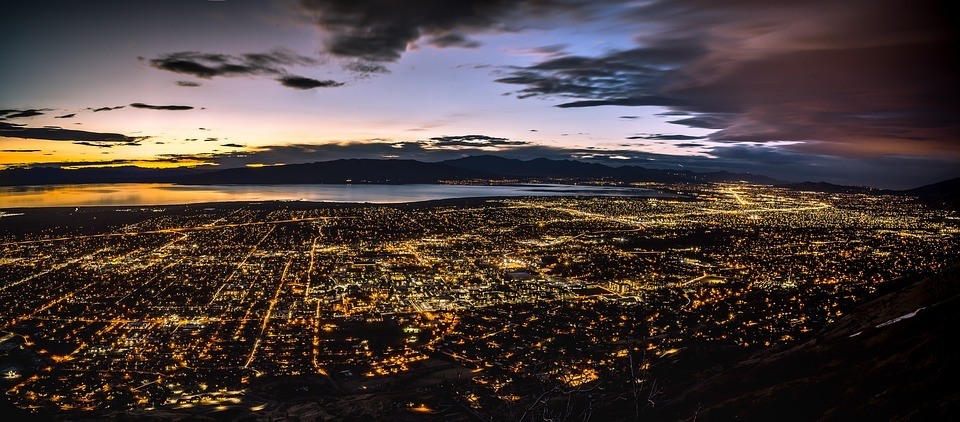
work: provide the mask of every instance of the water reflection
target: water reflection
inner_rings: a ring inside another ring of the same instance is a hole
[[[221,185],[201,186],[166,184],[92,184],[88,185],[63,185],[0,187],[0,208],[33,207],[157,205],[209,202],[240,201],[295,200],[309,201],[391,203],[467,197],[508,196],[613,195],[622,196],[666,196],[655,191],[638,188],[630,188],[554,185],[478,186],[420,184],[400,185]]]

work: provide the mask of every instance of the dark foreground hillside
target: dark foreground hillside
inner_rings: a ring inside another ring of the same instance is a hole
[[[940,274],[921,280],[900,280],[884,287],[887,293],[861,304],[840,320],[806,342],[779,352],[764,351],[729,367],[718,374],[693,376],[694,384],[665,405],[656,410],[653,419],[710,421],[733,420],[954,420],[960,413],[960,389],[957,385],[960,366],[960,351],[953,346],[960,317],[960,268],[955,266]]]

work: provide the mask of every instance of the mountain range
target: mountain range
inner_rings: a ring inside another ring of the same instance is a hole
[[[821,182],[788,183],[767,176],[723,171],[699,172],[683,170],[653,169],[630,165],[616,167],[602,164],[571,160],[556,160],[541,158],[526,160],[512,159],[491,155],[479,155],[437,162],[390,159],[343,159],[310,163],[272,166],[213,169],[208,167],[165,169],[154,169],[131,166],[70,169],[53,167],[11,168],[0,171],[0,186],[109,183],[173,183],[193,185],[233,184],[397,184],[457,182],[461,183],[506,182],[526,183],[545,182],[575,182],[590,181],[680,183],[740,182],[773,185],[801,191],[868,194],[904,194],[924,198],[939,205],[960,206],[960,178],[953,179],[904,191],[895,191],[856,186],[847,186]]]
[[[189,184],[270,184],[362,183],[381,184],[434,183],[447,181],[498,180],[525,182],[564,179],[571,181],[602,180],[629,182],[643,181],[669,183],[687,182],[691,183],[744,181],[763,184],[776,184],[777,180],[766,176],[722,171],[702,173],[685,170],[650,169],[637,166],[622,166],[618,167],[572,160],[554,160],[543,158],[528,160],[511,159],[489,155],[480,155],[438,162],[424,162],[412,160],[364,159],[344,159],[292,165],[219,169],[202,168],[182,169],[147,169],[133,166],[119,167],[69,169],[50,167],[12,168],[0,171],[0,185],[7,186],[51,184],[117,183],[134,182],[159,182]]]

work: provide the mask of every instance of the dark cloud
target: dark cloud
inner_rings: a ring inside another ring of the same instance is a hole
[[[656,140],[690,140],[705,139],[705,137],[700,136],[696,136],[673,134],[647,134],[643,135],[633,136],[626,138],[631,140],[635,139]]]
[[[88,110],[92,110],[94,112],[111,111],[121,109],[125,107],[126,106],[120,105],[122,106],[109,107],[89,108],[88,109]]]
[[[455,32],[451,32],[446,34],[430,38],[427,42],[429,45],[440,48],[458,47],[463,48],[477,48],[482,45],[480,42],[470,39],[464,34]]]
[[[736,118],[736,116],[728,113],[715,113],[711,114],[703,114],[676,120],[668,121],[671,123],[690,127],[708,129],[723,129],[730,126]]]
[[[569,46],[566,44],[552,44],[554,45],[541,46],[530,50],[530,53],[550,56],[554,56],[559,55],[565,51]]]
[[[517,94],[522,98],[534,96],[576,98],[582,100],[561,104],[560,107],[583,107],[605,105],[633,106],[646,105],[671,106],[680,104],[680,99],[660,94],[670,82],[671,69],[675,69],[703,55],[705,48],[693,42],[671,41],[661,45],[614,52],[601,57],[567,56],[554,57],[525,68],[509,68],[507,75],[495,80],[499,82],[524,86]]]
[[[637,119],[641,118],[639,116],[631,115],[626,115],[622,116],[619,116],[620,119],[631,120]]]
[[[213,137],[209,137],[203,140],[205,142],[215,142],[219,141],[219,138]]]
[[[0,119],[24,118],[37,116],[45,114],[46,111],[50,111],[52,109],[6,109],[4,110],[0,110]]]
[[[378,74],[388,73],[390,71],[384,66],[379,64],[361,61],[354,61],[356,62],[351,62],[344,65],[344,69],[357,74],[362,77],[367,77]]]
[[[526,18],[531,14],[545,15],[553,11],[576,6],[580,1],[548,0],[423,0],[403,2],[392,0],[357,1],[353,0],[299,0],[300,7],[309,19],[326,33],[325,51],[335,57],[358,60],[346,68],[363,74],[378,73],[387,70],[382,64],[394,62],[411,46],[422,39],[428,44],[439,48],[450,47],[473,48],[479,46],[478,42],[468,37],[473,34],[514,29],[506,27],[505,22]]]
[[[190,110],[195,108],[191,106],[175,105],[152,105],[141,103],[133,103],[129,106],[136,108],[143,109],[160,110],[177,111]]]
[[[672,110],[667,115],[685,116],[671,123],[718,130],[710,139],[731,142],[801,141],[790,149],[823,155],[856,156],[960,156],[960,77],[960,58],[957,54],[958,34],[950,20],[953,15],[945,3],[933,0],[845,1],[814,0],[798,2],[686,0],[635,2],[619,17],[637,27],[637,47],[590,57],[571,55],[552,57],[525,68],[509,68],[497,81],[521,86],[519,97],[571,98],[558,107],[627,106],[661,106]]]
[[[22,125],[0,122],[0,136],[27,139],[35,139],[61,141],[85,141],[108,142],[136,142],[144,137],[131,137],[116,133],[103,133],[64,129],[57,127],[26,127]]]
[[[27,153],[38,152],[41,150],[31,149],[2,149],[4,150],[0,150],[0,152],[9,153]]]
[[[72,144],[102,148],[112,148],[116,146],[139,146],[140,144],[136,142],[126,142],[122,143],[114,142],[83,141],[76,141]]]
[[[311,66],[317,64],[317,60],[284,50],[277,50],[267,53],[250,53],[237,56],[224,54],[193,52],[192,51],[169,53],[149,61],[152,66],[159,69],[206,79],[210,79],[214,77],[227,77],[261,75],[273,76],[287,74],[287,66]]]
[[[232,143],[227,143],[226,144],[222,144],[220,145],[224,147],[237,148],[244,148],[245,146],[240,144]]]
[[[59,116],[55,116],[55,118],[71,118],[75,116],[75,113],[69,113],[71,114],[67,114]]]
[[[704,147],[707,145],[696,143],[680,143],[676,144],[672,144],[673,146],[681,148],[695,148]]]
[[[179,86],[184,87],[198,87],[202,85],[201,83],[192,81],[178,81],[175,83]]]
[[[277,80],[283,85],[287,87],[304,90],[322,87],[338,87],[345,84],[331,80],[318,80],[310,78],[298,76],[285,76],[278,79]]]
[[[679,101],[665,97],[655,96],[645,96],[641,97],[621,98],[614,98],[602,100],[583,100],[564,103],[555,106],[561,108],[593,107],[600,106],[665,106],[678,105]]]

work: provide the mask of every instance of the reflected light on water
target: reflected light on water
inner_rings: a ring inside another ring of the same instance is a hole
[[[599,195],[648,196],[665,196],[647,189],[558,185],[476,186],[424,184],[396,185],[220,185],[202,186],[151,183],[147,184],[100,184],[0,187],[0,208],[79,206],[108,206],[163,205],[210,202],[292,200],[363,203],[392,203],[468,197],[521,196]]]

